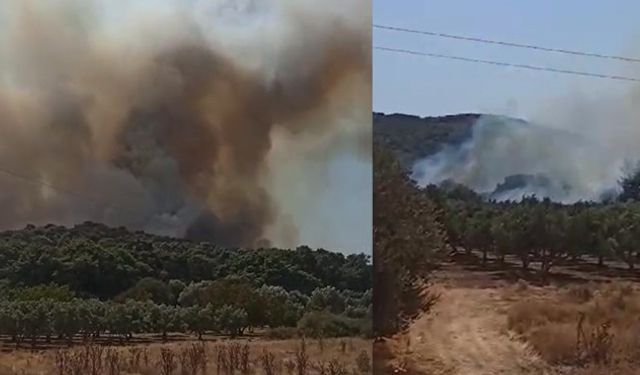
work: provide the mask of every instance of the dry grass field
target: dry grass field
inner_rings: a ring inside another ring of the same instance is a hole
[[[479,267],[472,262],[457,262],[446,263],[433,277],[430,290],[440,296],[430,312],[417,318],[405,332],[376,345],[375,352],[387,357],[385,362],[376,358],[376,367],[386,372],[438,375],[514,375],[537,374],[560,375],[625,375],[640,374],[640,285],[633,275],[619,274],[610,268],[599,272],[585,272],[589,266],[560,268],[552,276],[550,284],[538,284],[535,275],[514,276],[516,272]]]
[[[360,338],[313,340],[284,340],[278,341],[255,338],[253,339],[226,339],[222,340],[210,339],[202,341],[188,340],[164,344],[160,343],[134,344],[129,346],[81,345],[72,347],[37,351],[19,350],[5,346],[0,354],[0,375],[187,375],[230,375],[235,374],[294,375],[330,375],[367,374],[371,373],[371,342]]]

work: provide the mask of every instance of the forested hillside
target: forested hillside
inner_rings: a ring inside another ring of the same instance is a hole
[[[473,124],[482,115],[478,114],[463,114],[438,117],[421,117],[403,114],[391,114],[373,113],[373,135],[375,143],[394,153],[395,157],[403,167],[410,168],[414,162],[437,152],[446,144],[459,144],[470,137]]]
[[[472,113],[427,117],[421,117],[404,114],[391,114],[373,113],[373,135],[374,143],[393,153],[396,160],[405,168],[411,168],[415,162],[441,151],[445,145],[458,145],[470,139],[474,125],[482,116],[485,124],[503,126],[507,124],[527,124],[525,120],[497,115]],[[557,131],[553,134],[562,134]]]
[[[198,243],[181,239],[155,236],[141,232],[131,232],[123,228],[111,228],[97,223],[85,223],[71,228],[51,225],[40,227],[29,226],[23,230],[0,232],[0,279],[12,286],[27,286],[49,283],[67,285],[75,292],[82,296],[102,298],[112,298],[130,288],[143,278],[150,277],[166,281],[174,279],[186,282],[205,280],[214,280],[229,276],[245,276],[257,285],[267,284],[301,292],[307,294],[320,286],[332,286],[341,290],[365,291],[371,287],[371,268],[367,255],[345,255],[320,249],[314,250],[306,247],[290,250],[272,248],[255,250],[222,248],[210,243]]]
[[[240,336],[247,329],[259,327],[295,327],[310,336],[344,336],[370,333],[372,269],[368,255],[346,255],[325,250],[300,247],[294,250],[278,249],[226,249],[210,244],[159,236],[91,223],[85,223],[71,228],[52,225],[2,232],[0,239],[0,335],[9,335],[18,345],[23,338],[35,342],[38,338],[55,336],[71,341],[75,335],[93,336],[105,332],[127,339],[136,333],[156,333],[183,332],[201,335],[207,332],[219,332]]]

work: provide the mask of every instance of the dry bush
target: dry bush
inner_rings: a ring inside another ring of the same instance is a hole
[[[198,371],[205,373],[207,368],[207,363],[206,346],[203,342],[189,344],[180,351],[181,375],[197,375]]]
[[[175,353],[173,350],[166,348],[162,348],[160,354],[160,358],[158,363],[158,367],[161,375],[173,375],[178,366]]]
[[[616,332],[616,337],[613,346],[614,358],[616,362],[632,363],[640,366],[640,324],[636,324],[635,326],[628,327],[625,329],[618,329]]]
[[[566,288],[563,293],[567,300],[571,302],[578,303],[585,303],[590,301],[594,296],[596,290],[596,286],[590,282],[586,284],[581,284],[571,285]]]
[[[123,375],[127,374],[152,375],[316,375],[366,374],[370,359],[370,352],[366,348],[371,344],[359,339],[325,339],[325,348],[322,354],[315,345],[310,346],[308,340],[264,341],[259,340],[255,343],[243,340],[231,341],[227,344],[218,345],[214,348],[208,348],[206,342],[188,342],[184,343],[140,345],[125,347],[115,347],[88,345],[48,352],[20,352],[0,353],[0,363],[21,363],[21,367],[10,370],[7,374],[33,375],[37,374],[58,375]],[[38,362],[38,369],[32,369],[29,363]],[[1,365],[0,374],[3,374]]]
[[[312,366],[312,367],[318,374],[319,375],[328,375],[329,371],[329,365],[327,362],[323,361],[316,361]]]
[[[140,368],[142,360],[142,356],[143,352],[142,348],[138,347],[130,347],[128,350],[128,358],[125,359],[128,372],[129,371],[134,371]]]
[[[295,354],[297,374],[300,375],[306,375],[309,367],[309,358],[306,347],[306,342],[304,338],[300,342],[300,344]]]
[[[284,361],[284,367],[286,371],[287,375],[293,375],[296,368],[296,365],[294,361],[288,359]]]
[[[120,375],[122,370],[121,367],[121,360],[119,351],[113,348],[109,348],[105,350],[105,364],[108,375]]]
[[[534,327],[540,326],[552,322],[556,323],[575,322],[578,315],[579,310],[577,305],[542,299],[527,299],[518,302],[512,305],[508,312],[508,328],[518,333],[522,334],[529,331]]]
[[[566,363],[571,363],[575,361],[576,357],[576,330],[575,323],[548,323],[542,326],[534,328],[527,336],[527,340],[540,355],[544,359],[549,363],[555,364]]]
[[[276,372],[276,362],[275,355],[269,351],[265,349],[264,349],[261,357],[260,360],[264,374],[267,375],[274,375]]]
[[[229,375],[233,374],[235,369],[234,365],[233,356],[231,349],[224,345],[218,345],[216,349],[217,354],[217,358],[216,362],[217,366],[217,374],[224,374]]]
[[[577,328],[577,342],[576,346],[578,363],[585,363],[606,364],[610,363],[612,356],[613,340],[613,336],[610,331],[611,325],[607,322],[590,329],[585,327],[585,314],[580,316]]]
[[[361,374],[370,374],[372,370],[372,362],[371,358],[366,350],[362,350],[356,359],[356,367]]]
[[[240,370],[242,374],[246,375],[250,373],[251,369],[250,353],[250,349],[249,345],[245,343],[245,345],[241,347],[240,360],[240,366],[239,370]]]
[[[592,285],[571,286],[559,293],[555,299],[528,299],[513,304],[508,313],[508,327],[519,333],[550,363],[572,363],[585,368],[596,369],[600,366],[620,366],[633,363],[640,364],[640,293],[631,283],[616,282],[596,287]]]
[[[345,365],[340,361],[336,359],[334,359],[329,362],[328,367],[328,375],[347,375],[348,371]]]

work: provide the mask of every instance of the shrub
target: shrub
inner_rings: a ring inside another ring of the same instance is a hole
[[[325,311],[319,312],[315,311],[305,314],[299,322],[298,327],[304,335],[316,338],[325,337],[344,337],[358,335],[368,335],[371,329],[366,320],[358,319],[353,319],[340,315],[333,314]]]
[[[534,329],[529,336],[528,340],[539,354],[547,361],[554,364],[569,363],[576,359],[576,327],[575,323],[548,323],[541,327]]]

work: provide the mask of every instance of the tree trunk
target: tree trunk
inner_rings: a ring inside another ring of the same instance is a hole
[[[603,255],[599,255],[598,258],[598,267],[604,267],[604,257]]]
[[[482,257],[482,264],[485,265],[486,265],[487,261],[487,251],[488,250],[484,249],[482,251],[483,256]]]

